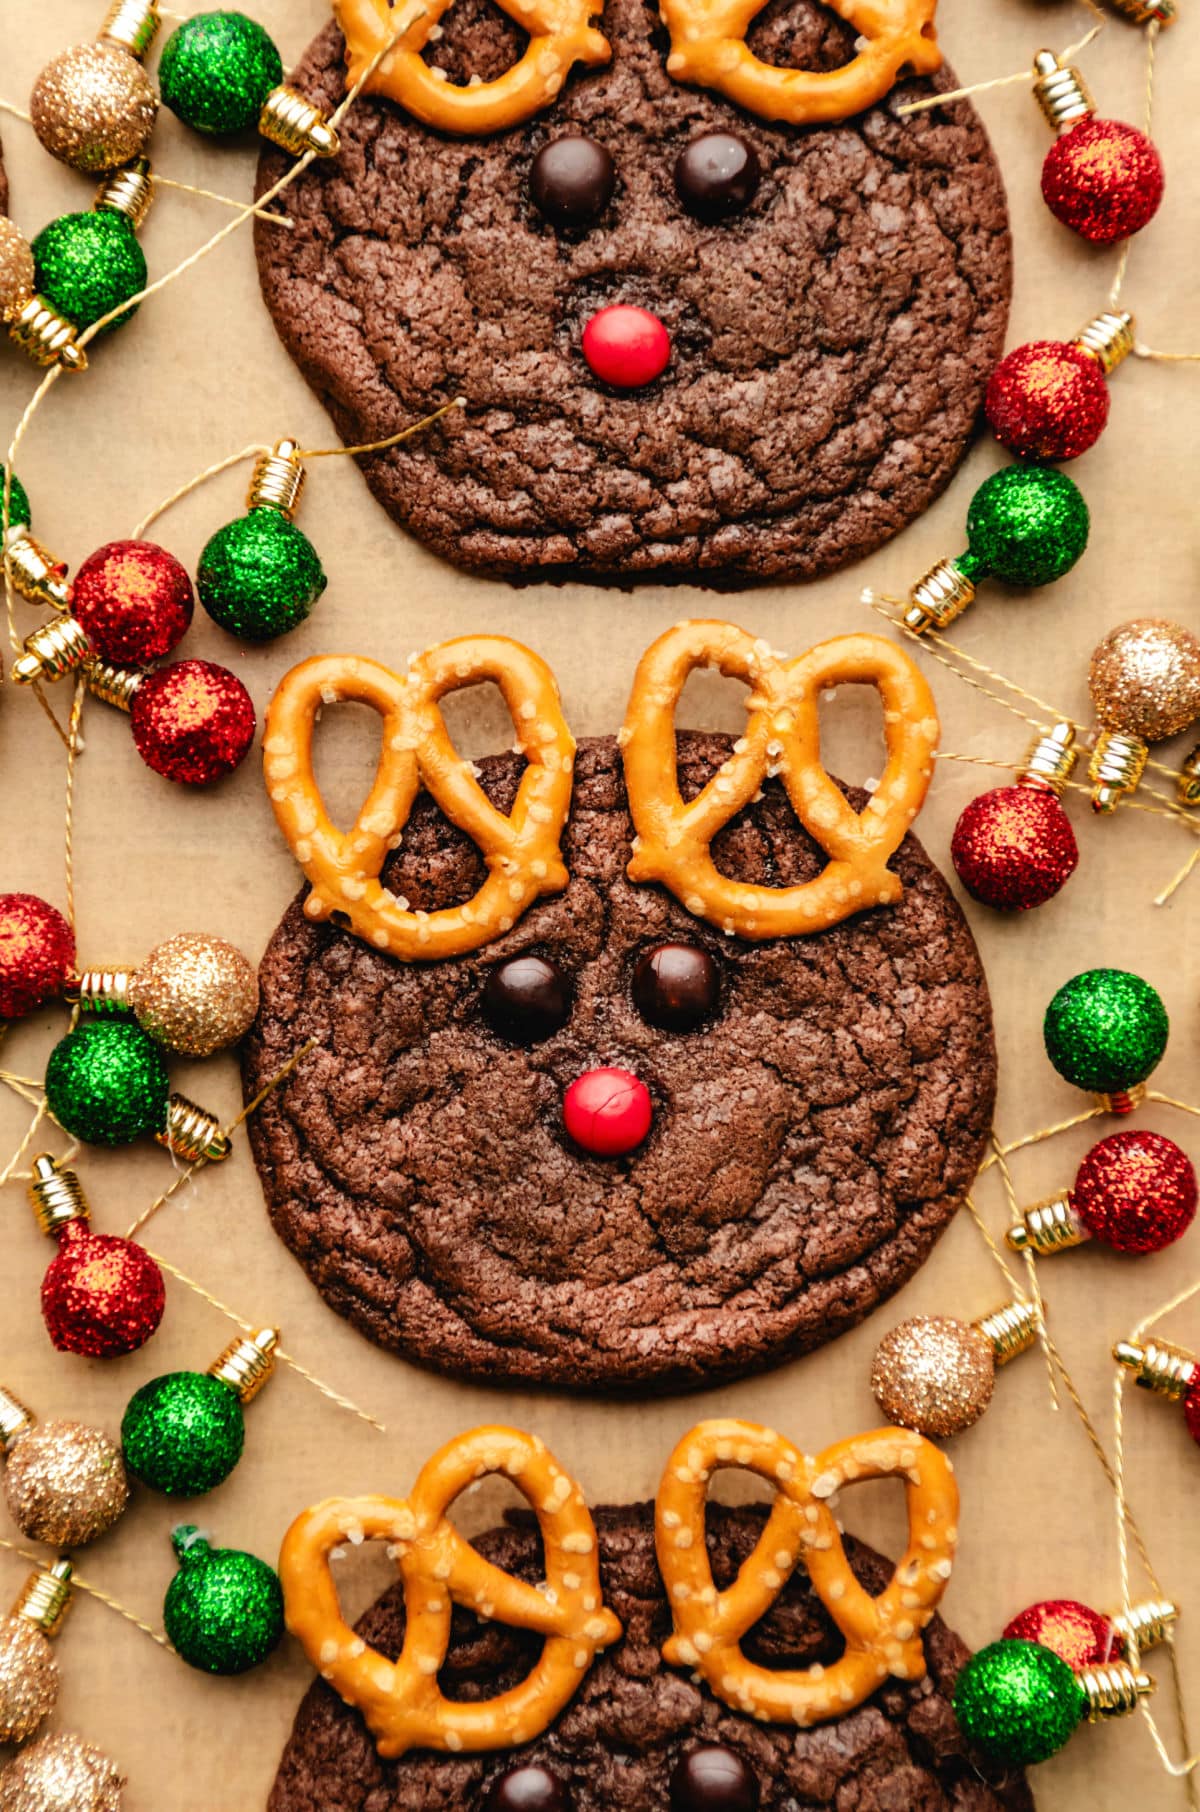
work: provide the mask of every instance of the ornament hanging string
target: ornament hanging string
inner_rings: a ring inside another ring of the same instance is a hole
[[[174,1647],[165,1636],[115,1597],[72,1569],[71,1585],[92,1597],[133,1625],[167,1652],[175,1654]],[[46,1566],[46,1557],[23,1547],[7,1538],[0,1537],[0,1548],[39,1568]]]
[[[1029,83],[1032,78],[1027,68],[1018,72],[931,96],[899,107],[895,110],[898,117],[907,117],[991,90],[1020,83]],[[1058,56],[1059,63],[1068,63],[1090,45],[1105,28],[1107,22],[1093,0],[1079,0],[1086,10],[1094,15],[1097,22],[1078,40],[1064,49]]]

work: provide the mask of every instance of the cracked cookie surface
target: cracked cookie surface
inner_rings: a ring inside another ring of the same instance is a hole
[[[554,108],[487,140],[454,140],[426,129],[386,101],[362,99],[343,124],[341,157],[313,165],[286,198],[296,231],[256,227],[262,289],[282,339],[349,443],[385,438],[458,393],[470,406],[406,445],[362,462],[370,487],[396,520],[456,565],[515,578],[691,578],[717,586],[820,575],[867,555],[926,508],[953,475],[975,425],[989,372],[1002,354],[1012,273],[1003,183],[981,122],[966,102],[901,121],[893,108],[929,90],[929,81],[902,82],[885,103],[830,129],[775,127],[667,78],[665,31],[643,0],[608,0],[601,24],[614,49],[611,65],[570,79]],[[615,197],[591,229],[557,235],[528,200],[529,164],[550,137],[584,132],[607,146],[618,168]],[[696,134],[735,129],[756,148],[763,180],[748,211],[720,225],[703,225],[682,211],[671,174],[678,154]],[[640,391],[615,393],[594,380],[580,353],[581,330],[594,310],[617,301],[649,307],[667,326],[674,352],[665,375]],[[853,56],[853,30],[814,0],[770,0],[748,34],[756,55],[782,65],[834,68]],[[455,82],[494,78],[520,55],[525,37],[489,0],[457,0],[430,58]],[[294,79],[316,101],[333,106],[345,92],[341,35],[331,26],[307,52]],[[260,190],[283,174],[286,161],[269,151],[260,168]],[[944,68],[932,85],[949,90],[956,78]]]
[[[331,925],[314,926],[294,901],[261,962],[262,1009],[242,1055],[248,1099],[311,1037],[317,1047],[251,1119],[251,1139],[274,1225],[330,1305],[376,1342],[448,1374],[547,1385],[673,1390],[763,1368],[820,1345],[858,1322],[918,1269],[972,1181],[992,1118],[996,1059],[987,986],[971,933],[944,882],[911,835],[892,861],[906,888],[901,901],[809,937],[750,944],[703,926],[662,889],[626,880],[632,833],[615,739],[582,741],[564,847],[571,884],[529,911],[507,936],[466,958],[427,965],[397,963]],[[484,876],[479,852],[422,793],[382,878],[416,909],[431,910],[470,897]],[[562,1092],[583,1071],[612,1064],[634,1071],[649,1086],[655,1117],[645,1144],[623,1159],[589,1157],[571,1144],[562,1127]],[[810,880],[826,857],[798,826],[777,780],[713,842],[720,869],[760,886]],[[671,939],[704,946],[721,970],[719,1006],[700,1030],[672,1034],[645,1023],[632,1001],[631,971],[646,946]],[[528,1050],[504,1043],[487,1025],[480,999],[494,965],[523,952],[549,957],[568,975],[574,1000],[565,1026]],[[729,738],[683,733],[678,739],[681,793],[692,798],[730,752]],[[507,812],[522,771],[511,754],[481,761],[481,786]]]

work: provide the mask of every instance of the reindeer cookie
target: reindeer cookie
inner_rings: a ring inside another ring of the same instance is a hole
[[[696,579],[719,587],[820,575],[867,555],[929,506],[959,464],[1003,344],[1012,271],[1003,184],[982,127],[968,104],[900,120],[897,101],[955,83],[936,44],[933,0],[658,0],[606,0],[503,0],[335,0],[338,20],[310,47],[296,78],[316,101],[333,105],[412,11],[413,21],[344,125],[341,158],[310,167],[288,200],[297,230],[258,229],[261,287],[283,341],[349,441],[389,436],[439,401],[463,394],[469,403],[427,435],[363,462],[369,484],[392,515],[447,560],[509,578]],[[269,184],[284,165],[268,151],[259,174]]]
[[[873,634],[837,638],[789,661],[728,623],[680,623],[642,658],[620,735],[573,744],[552,678],[534,654],[500,638],[466,638],[421,655],[400,675],[367,660],[320,656],[284,678],[268,718],[263,761],[273,806],[311,885],[288,910],[262,961],[262,1011],[244,1050],[244,1088],[251,1096],[310,1038],[316,1047],[252,1119],[252,1140],[273,1223],[329,1303],[375,1341],[444,1372],[492,1381],[669,1391],[763,1368],[834,1338],[898,1288],[922,1262],[971,1183],[991,1120],[996,1065],[986,982],[965,920],[909,828],[929,781],[938,726],[925,681],[899,646]],[[336,831],[310,778],[315,714],[345,698],[364,700],[380,714],[381,763],[355,825]],[[820,766],[816,702],[829,687],[857,681],[879,688],[889,757],[873,794],[841,789]],[[521,752],[463,763],[446,736],[439,709],[445,691],[488,674],[502,681]],[[674,734],[674,704],[692,666],[709,664],[747,682],[745,736]]]

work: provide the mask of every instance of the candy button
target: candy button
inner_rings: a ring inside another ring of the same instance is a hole
[[[670,1786],[670,1801],[672,1812],[756,1812],[760,1802],[758,1782],[743,1760],[733,1751],[721,1745],[707,1745],[695,1749],[681,1759],[674,1772]]]
[[[670,339],[662,322],[648,310],[630,305],[613,305],[598,311],[588,322],[582,337],[583,354],[593,374],[604,382],[619,388],[634,388],[650,383],[662,373],[670,360]]]
[[[652,1105],[647,1087],[630,1071],[617,1067],[608,1067],[585,1072],[568,1087],[563,1099],[563,1117],[566,1130],[574,1142],[593,1155],[611,1157],[624,1155],[640,1144],[648,1133],[652,1119]]]
[[[485,1802],[485,1812],[570,1812],[570,1799],[566,1787],[559,1778],[540,1765],[524,1765],[508,1771],[493,1784]]]

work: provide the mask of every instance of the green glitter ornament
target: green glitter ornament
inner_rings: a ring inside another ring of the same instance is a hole
[[[121,1146],[145,1134],[158,1134],[166,1130],[169,1101],[169,1078],[159,1047],[133,1020],[83,1020],[56,1045],[49,1058],[44,1082],[49,1110],[67,1132],[87,1144]]]
[[[162,101],[187,125],[205,134],[223,136],[254,128],[295,156],[310,152],[329,157],[339,149],[338,138],[319,110],[283,82],[283,64],[278,49],[263,27],[239,11],[217,11],[193,15],[179,26],[164,45],[159,70]]]
[[[1068,1664],[1052,1650],[1024,1640],[1008,1639],[994,1642],[974,1655],[960,1673],[954,1691],[954,1713],[964,1735],[995,1761],[1017,1768],[1044,1761],[1064,1746],[1087,1713],[1087,1692]]]
[[[285,440],[258,460],[248,496],[248,513],[220,529],[208,542],[201,555],[197,575],[197,592],[204,609],[224,629],[244,640],[267,641],[287,633],[307,618],[328,582],[315,549],[292,520],[306,477],[293,442]]]
[[[27,493],[14,473],[10,489],[9,527],[22,526],[28,528],[31,523],[31,511]],[[6,474],[4,466],[0,464],[0,501],[3,497],[3,488],[6,481]]]
[[[968,548],[961,556],[939,562],[912,589],[904,624],[918,633],[948,627],[974,600],[977,582],[990,577],[1013,587],[1040,587],[1062,577],[1078,560],[1087,546],[1090,514],[1075,482],[1053,467],[1016,464],[995,473],[981,485],[970,502],[967,520]]]
[[[1160,1061],[1169,1039],[1168,1015],[1157,990],[1137,975],[1108,967],[1084,972],[1070,979],[1057,991],[1046,1011],[1043,1028],[1046,1051],[1053,1066],[1064,1079],[1076,1087],[1112,1098],[1105,1103],[1115,1111],[1127,1111],[1136,1104],[1126,1093],[1145,1081]]]
[[[32,243],[38,289],[51,306],[79,331],[88,328],[146,288],[149,270],[136,236],[154,197],[149,164],[144,157],[117,172],[100,187],[91,212],[69,214],[50,223]],[[109,333],[126,324],[137,311],[134,305],[101,330]]]
[[[126,1469],[148,1486],[169,1496],[196,1497],[220,1485],[237,1464],[244,1446],[244,1407],[261,1389],[273,1371],[278,1330],[264,1329],[232,1342],[205,1373],[187,1371],[166,1374],[142,1386],[131,1399],[122,1422],[122,1442]]]
[[[190,1666],[216,1675],[234,1675],[248,1671],[266,1659],[282,1639],[284,1627],[283,1593],[278,1576],[268,1564],[247,1552],[213,1547],[194,1526],[183,1525],[173,1531],[172,1542],[181,1564],[167,1591],[163,1609],[165,1633],[177,1651]]]

